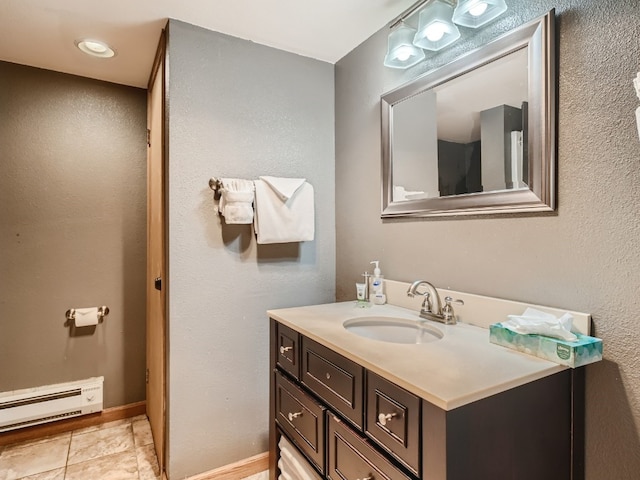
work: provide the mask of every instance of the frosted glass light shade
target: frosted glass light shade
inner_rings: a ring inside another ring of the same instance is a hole
[[[425,56],[424,51],[413,44],[413,38],[416,30],[403,24],[389,34],[388,43],[388,50],[384,62],[385,66],[392,68],[406,69],[424,60]]]
[[[441,50],[454,42],[460,37],[460,33],[457,27],[452,21],[452,17],[454,10],[453,5],[441,0],[436,0],[429,4],[420,12],[418,28],[413,40],[413,44],[423,49],[434,51]]]
[[[456,8],[453,14],[453,22],[459,25],[472,28],[477,28],[491,21],[504,13],[508,8],[504,0],[459,0]]]

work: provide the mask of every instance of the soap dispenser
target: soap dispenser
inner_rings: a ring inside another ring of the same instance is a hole
[[[384,283],[380,268],[379,267],[379,261],[376,260],[369,263],[376,265],[375,266],[373,275],[371,279],[371,284],[370,299],[374,304],[378,305],[382,305],[386,303],[386,296],[384,292]]]

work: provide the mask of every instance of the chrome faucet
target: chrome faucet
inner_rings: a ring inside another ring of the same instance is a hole
[[[422,280],[418,280],[413,282],[407,291],[407,296],[413,297],[417,294],[424,297],[420,312],[420,317],[426,319],[446,324],[456,324],[456,318],[451,303],[465,304],[462,300],[455,300],[450,296],[445,297],[445,305],[443,306],[437,289],[429,282]],[[429,291],[423,292],[417,291],[421,285],[425,285]]]

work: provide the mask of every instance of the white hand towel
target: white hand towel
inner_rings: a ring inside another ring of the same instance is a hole
[[[259,178],[270,185],[270,186],[282,201],[286,201],[293,196],[298,189],[305,183],[306,179],[304,178],[289,178],[266,176],[260,176]]]
[[[314,188],[304,179],[297,179],[270,177],[261,177],[255,181],[255,201],[256,205],[254,223],[258,244],[265,244],[310,241],[314,239]]]
[[[221,179],[222,185],[219,207],[219,211],[225,218],[226,224],[249,224],[253,223],[254,217],[253,203],[254,199],[254,185],[252,181],[248,180],[225,178]]]

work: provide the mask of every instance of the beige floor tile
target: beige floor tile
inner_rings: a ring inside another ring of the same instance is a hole
[[[148,445],[153,443],[153,439],[151,430],[149,422],[146,420],[141,420],[132,422],[132,426],[135,444],[137,446],[141,446]]]
[[[147,420],[148,422],[148,418],[145,413],[134,417],[131,417],[130,420],[132,423],[138,421],[143,420]]]
[[[26,446],[32,446],[47,442],[54,440],[63,439],[70,439],[71,435],[71,432],[66,432],[58,434],[24,441],[11,444],[5,446],[3,452],[5,451],[23,447]]]
[[[156,480],[160,478],[160,473],[154,446],[153,444],[137,447],[136,450],[139,476],[140,480]]]
[[[98,425],[87,427],[80,429],[74,430],[73,433],[74,435],[88,433],[115,427],[123,425],[127,425],[131,423],[131,418],[123,419],[113,421]]]
[[[65,472],[66,469],[63,466],[63,468],[52,470],[47,472],[41,473],[26,477],[20,480],[64,480]]]
[[[106,456],[76,464],[67,466],[65,480],[138,480],[138,474],[136,454],[133,448],[124,452]]]
[[[13,446],[7,446],[0,455],[0,480],[12,480],[57,469],[65,466],[69,449],[71,434],[64,434],[58,436],[20,444]]]
[[[85,461],[131,450],[133,452],[134,443],[131,425],[128,423],[126,424],[82,434],[73,434],[69,451],[68,465],[78,464]]]

